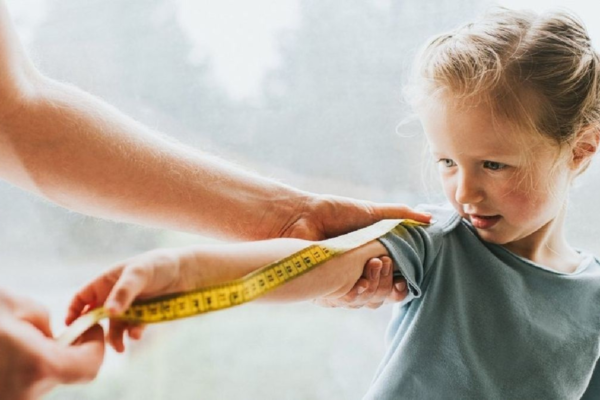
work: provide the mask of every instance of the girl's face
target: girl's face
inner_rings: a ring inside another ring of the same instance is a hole
[[[554,222],[564,206],[572,174],[569,168],[553,168],[557,162],[558,146],[545,139],[515,131],[510,125],[494,119],[487,105],[459,106],[449,98],[431,99],[420,113],[427,138],[434,158],[437,163],[445,194],[460,215],[470,221],[484,241],[510,246],[518,253],[531,253],[553,236],[561,234],[560,229],[561,221]]]

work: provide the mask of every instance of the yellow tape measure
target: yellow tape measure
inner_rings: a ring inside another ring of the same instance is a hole
[[[412,220],[383,220],[371,226],[334,238],[318,242],[284,258],[267,265],[239,279],[192,291],[167,295],[143,300],[135,301],[128,310],[113,319],[145,324],[161,322],[184,318],[212,311],[224,309],[251,301],[345,252],[361,246],[386,234],[401,224],[407,226],[426,225]],[[72,343],[89,328],[108,315],[102,306],[82,316],[72,323],[57,340],[60,344],[68,345]]]

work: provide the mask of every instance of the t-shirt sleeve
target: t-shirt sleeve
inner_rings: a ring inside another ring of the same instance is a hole
[[[430,225],[422,226],[411,224],[401,224],[379,239],[389,252],[394,264],[394,277],[401,276],[405,278],[411,299],[421,297],[423,280],[438,254],[443,244],[443,237],[460,222],[460,216],[448,208],[431,207],[425,208],[421,208],[432,213],[435,222]]]

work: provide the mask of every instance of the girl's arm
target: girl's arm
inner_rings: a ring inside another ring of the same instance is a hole
[[[295,239],[276,239],[266,241],[157,250],[128,259],[105,272],[81,289],[72,299],[67,318],[68,325],[86,309],[104,304],[110,314],[116,315],[125,311],[135,299],[152,297],[196,289],[233,280],[244,276],[272,262],[279,260],[308,246],[314,242]],[[264,301],[286,302],[307,300],[322,296],[337,296],[348,292],[361,276],[365,264],[370,258],[385,256],[387,252],[383,245],[377,241],[372,241],[363,246],[343,254],[290,281],[260,298]],[[108,338],[117,351],[123,351],[123,332],[132,328],[124,323],[112,321]]]
[[[186,285],[191,288],[196,288],[221,283],[242,277],[274,261],[281,259],[306,247],[313,242],[296,239],[276,239],[262,242],[239,243],[234,245],[205,247],[200,251],[194,251],[192,257],[193,261],[185,264],[182,276],[190,280]],[[361,247],[343,254],[294,279],[263,296],[258,300],[280,302],[301,301],[328,296],[336,297],[347,293],[355,284],[362,275],[364,266],[370,258],[388,255],[385,247],[376,240]]]

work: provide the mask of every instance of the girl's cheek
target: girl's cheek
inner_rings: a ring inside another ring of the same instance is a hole
[[[450,180],[446,180],[442,179],[442,185],[444,193],[447,199],[454,204],[456,203],[455,198],[456,189],[455,187]]]
[[[505,199],[505,203],[512,209],[515,215],[519,218],[525,218],[530,215],[535,203],[531,197],[530,193],[525,193],[527,192],[513,190],[507,195]]]
[[[513,216],[520,220],[524,221],[529,219],[536,213],[536,209],[540,206],[541,194],[531,187],[531,182],[526,176],[525,180],[521,178],[506,182],[503,189],[504,193],[504,201],[503,202]]]

